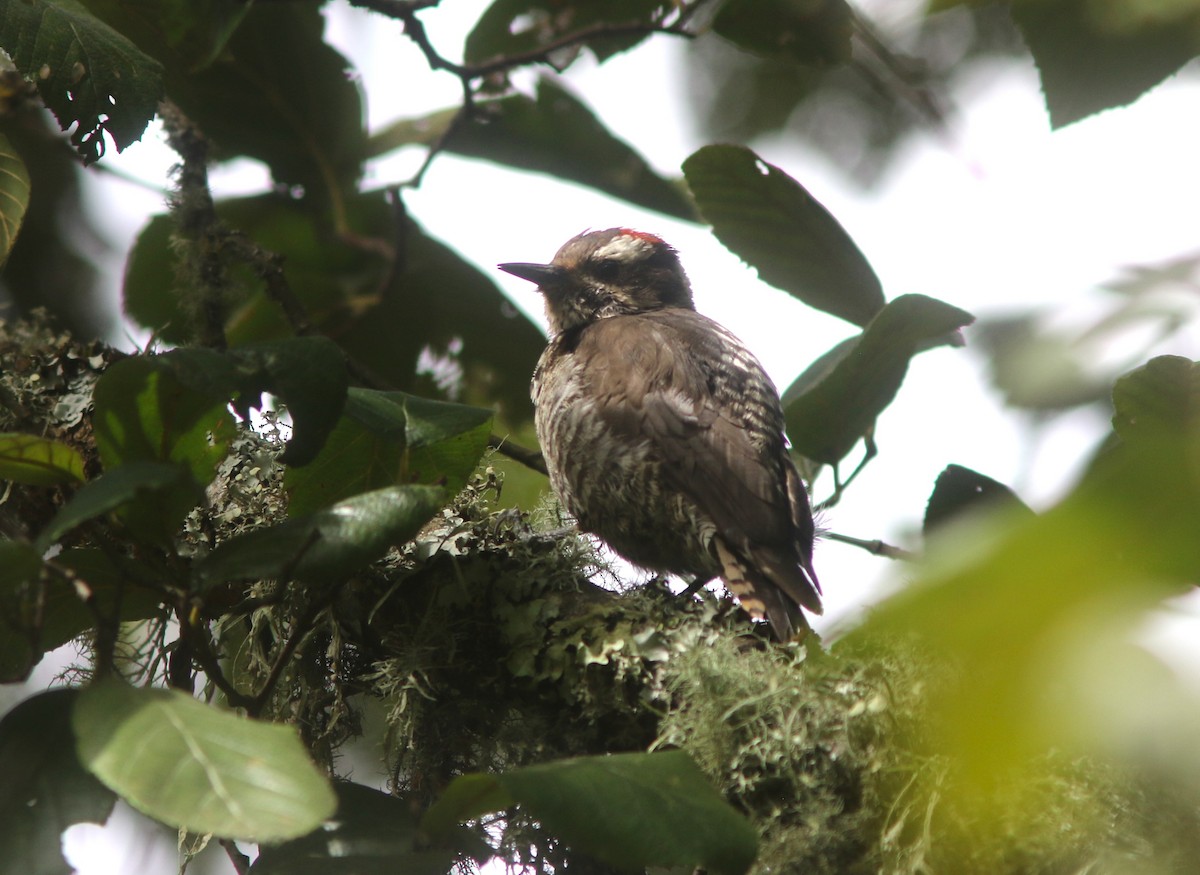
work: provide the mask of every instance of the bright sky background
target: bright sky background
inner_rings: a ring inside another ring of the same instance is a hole
[[[1174,79],[1132,105],[1051,133],[1033,65],[1027,60],[979,67],[960,98],[948,140],[931,134],[907,144],[881,186],[865,195],[802,143],[777,141],[758,151],[798,180],[839,219],[874,266],[888,297],[921,292],[983,315],[1042,305],[1058,307],[1067,322],[1092,318],[1104,300],[1094,290],[1127,267],[1200,251],[1196,206],[1200,201],[1200,126],[1195,121],[1200,89],[1196,76]],[[412,216],[487,272],[501,261],[547,261],[562,242],[587,227],[631,226],[658,233],[678,248],[694,284],[698,309],[728,326],[757,353],[782,390],[812,359],[855,330],[761,283],[707,231],[551,180],[446,156],[438,158],[420,190],[405,194]],[[912,546],[934,478],[948,462],[963,464],[1013,486],[1035,507],[1044,507],[1062,493],[1107,427],[1104,416],[1088,411],[1067,416],[1044,431],[1031,456],[1026,418],[1001,408],[979,358],[961,350],[940,349],[917,357],[897,401],[878,423],[879,456],[824,521],[839,533]],[[676,41],[659,39],[599,66],[584,58],[567,76],[602,120],[665,174],[677,175],[683,159],[702,144],[679,105],[688,97]],[[461,94],[451,75],[434,76],[392,21],[336,6],[329,37],[364,73],[371,127],[453,105]],[[826,630],[860,611],[903,572],[890,563],[839,543],[819,544],[815,561],[827,595]],[[163,208],[159,195],[100,174],[93,201],[118,258],[106,267],[119,278],[122,258],[147,215]],[[1195,604],[1154,624],[1155,647],[1178,665],[1200,665]],[[487,2],[460,0],[423,16],[436,46],[453,55]],[[175,158],[155,136],[117,156],[111,150],[104,162],[158,187]],[[160,863],[101,855],[94,845],[73,860],[86,875],[174,872],[173,851]],[[266,172],[246,161],[213,175],[219,193],[262,189]],[[368,186],[406,180],[422,157],[411,151],[371,166]],[[518,305],[541,320],[539,298],[528,284],[496,271],[495,279]],[[1200,358],[1200,332],[1195,325],[1159,351]],[[78,842],[97,833],[79,827]]]

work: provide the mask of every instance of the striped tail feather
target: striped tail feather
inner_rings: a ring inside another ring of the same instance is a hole
[[[742,608],[757,619],[767,618],[778,641],[789,641],[806,633],[810,628],[800,607],[801,603],[808,605],[814,598],[807,595],[813,586],[798,567],[794,573],[803,580],[803,588],[797,588],[794,583],[785,589],[730,550],[721,537],[715,537],[713,543],[722,568],[722,578],[726,587],[738,600]],[[819,599],[816,603],[816,613],[820,612]],[[803,594],[804,598],[796,597]]]

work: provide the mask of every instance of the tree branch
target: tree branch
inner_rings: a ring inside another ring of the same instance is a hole
[[[493,434],[488,438],[488,447],[533,470],[544,475],[548,474],[544,458],[540,451],[530,449],[514,443],[504,437]]]
[[[880,540],[865,540],[830,532],[825,532],[821,534],[822,538],[859,547],[874,555],[882,556],[896,560],[914,562],[920,558],[918,553],[888,544]]]

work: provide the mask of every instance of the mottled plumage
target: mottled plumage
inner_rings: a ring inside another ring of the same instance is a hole
[[[553,488],[583,530],[596,534],[632,563],[654,570],[709,579],[720,576],[750,614],[768,618],[777,636],[785,640],[806,625],[798,605],[820,613],[819,587],[811,565],[813,527],[807,493],[786,451],[783,416],[777,391],[754,356],[730,332],[693,309],[690,286],[673,249],[655,236],[623,229],[585,233],[564,244],[550,264],[504,264],[502,269],[537,283],[545,298],[552,337],[534,373],[532,388],[538,434]]]

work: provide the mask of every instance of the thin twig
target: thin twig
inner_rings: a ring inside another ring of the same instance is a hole
[[[488,447],[501,453],[535,471],[544,475],[548,473],[543,454],[539,451],[530,449],[514,443],[507,438],[492,434],[488,440]]]
[[[662,34],[691,38],[696,35],[685,27],[687,20],[705,0],[684,7],[673,24],[636,22],[620,23],[602,22],[565,35],[539,48],[498,58],[489,62],[473,65],[460,64],[450,60],[440,53],[433,44],[418,14],[426,6],[401,0],[351,0],[352,5],[378,12],[402,22],[407,36],[416,44],[432,69],[450,72],[462,80],[466,89],[463,101],[468,105],[474,98],[468,86],[471,82],[519,67],[535,64],[552,64],[552,56],[562,51],[597,39]]]
[[[190,644],[193,658],[196,664],[221,692],[225,695],[231,706],[249,711],[250,707],[254,704],[254,699],[238,690],[224,674],[207,632],[207,627],[192,622],[190,602],[184,600],[176,606],[176,613],[179,621],[181,637]]]
[[[832,532],[825,532],[820,535],[823,539],[835,541],[859,547],[874,555],[882,556],[896,560],[912,562],[918,561],[920,557],[918,553],[888,544],[880,540],[864,540]]]
[[[333,597],[332,593],[325,597],[311,602],[295,623],[292,634],[284,642],[271,667],[262,687],[247,710],[248,716],[257,717],[266,705],[284,671],[298,647],[307,639],[314,629],[315,620],[327,608]]]

